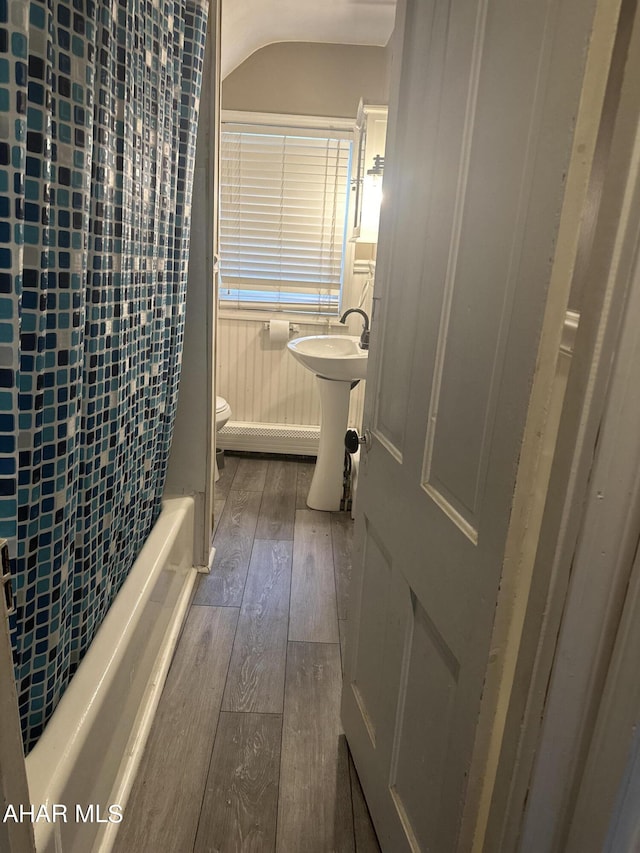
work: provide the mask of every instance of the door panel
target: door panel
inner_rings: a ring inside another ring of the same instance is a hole
[[[343,723],[384,850],[455,851],[474,741],[515,481],[552,261],[593,6],[583,0],[559,0],[523,5],[501,0],[404,0],[399,6],[395,55],[400,57],[390,106],[383,207],[375,291],[377,309],[373,329],[364,420],[373,433],[360,472],[354,573],[343,700]]]
[[[434,83],[425,93],[408,86],[403,91],[400,107],[405,118],[402,128],[401,155],[415,164],[415,170],[398,174],[398,196],[408,199],[406,207],[394,212],[393,236],[394,254],[406,258],[407,263],[397,267],[398,278],[390,282],[396,297],[386,307],[380,342],[381,353],[379,386],[380,392],[374,426],[380,437],[398,457],[402,457],[410,398],[410,383],[413,352],[407,342],[416,340],[419,334],[418,319],[412,307],[417,304],[421,284],[423,257],[413,250],[423,238],[428,214],[427,209],[418,203],[421,195],[428,191],[433,173],[432,164],[423,158],[424,150],[437,131],[438,102],[438,81],[442,67],[443,34],[447,26],[447,10],[440,4],[428,2],[420,16],[409,9],[408,31],[412,46],[403,74],[408,79],[420,72],[420,65],[424,62],[423,53],[427,55],[427,74]]]
[[[384,683],[380,676],[379,662],[382,658],[387,644],[384,628],[391,581],[391,567],[389,557],[377,541],[375,536],[367,536],[365,543],[365,550],[362,617],[360,622],[359,643],[359,651],[356,657],[353,683],[372,744],[375,746],[376,731],[380,723],[379,714],[383,704]]]
[[[461,101],[458,108],[463,115],[462,146],[449,239],[432,245],[433,251],[446,252],[447,264],[443,286],[444,301],[437,341],[437,361],[433,376],[425,471],[428,491],[456,524],[460,516],[472,538],[476,538],[495,416],[500,375],[518,275],[518,256],[532,184],[528,142],[535,136],[540,117],[531,107],[541,82],[538,66],[545,46],[544,31],[548,21],[532,3],[512,11],[508,22],[501,3],[482,3],[478,8],[466,105]],[[445,148],[436,168],[439,174],[448,175],[456,168],[451,151]],[[511,78],[503,79],[506,66],[519,69]],[[453,194],[449,181],[440,185],[442,194]]]
[[[459,671],[459,663],[417,599],[413,596],[407,647],[406,686],[401,684],[401,694],[405,690],[405,704],[407,708],[421,708],[421,714],[400,714],[401,724],[397,739],[398,753],[392,770],[391,787],[396,802],[406,816],[406,820],[421,847],[429,849],[429,837],[424,834],[425,827],[434,824],[441,808],[442,786],[441,781],[446,775],[446,765]]]

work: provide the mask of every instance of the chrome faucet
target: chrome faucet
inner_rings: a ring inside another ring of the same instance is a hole
[[[363,317],[364,325],[359,344],[360,348],[368,350],[369,346],[369,337],[370,333],[369,326],[369,318],[365,311],[360,308],[350,308],[344,312],[339,321],[344,324],[348,316],[353,313],[358,313]]]

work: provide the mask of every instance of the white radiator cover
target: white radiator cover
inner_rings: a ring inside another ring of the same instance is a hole
[[[316,456],[318,451],[320,427],[312,425],[254,423],[247,422],[230,421],[217,435],[217,448],[250,452],[271,453],[282,453],[309,456]]]
[[[301,437],[298,433],[304,427],[320,427],[319,397],[314,376],[294,360],[284,345],[275,346],[270,343],[268,329],[264,328],[265,318],[231,318],[220,316],[218,323],[216,394],[227,399],[232,411],[232,419],[218,436],[218,447],[262,452],[303,453],[315,454],[318,449],[294,449],[309,447],[310,438]],[[350,333],[348,329],[332,322],[331,327],[326,323],[305,323],[295,319],[297,330],[291,337],[341,332]],[[361,383],[352,391],[349,424],[357,428],[361,426],[365,383]],[[277,431],[261,437],[261,431],[270,425]],[[273,450],[259,450],[257,445],[266,442]],[[254,428],[253,436],[249,428],[252,424]],[[246,446],[247,442],[254,442],[254,446]]]

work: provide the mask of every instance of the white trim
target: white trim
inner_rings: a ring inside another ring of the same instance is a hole
[[[635,122],[636,136],[629,150],[629,164],[615,162],[615,180],[626,177],[611,259],[602,250],[602,240],[594,242],[594,255],[590,265],[598,282],[605,281],[607,294],[598,329],[581,432],[591,427],[593,448],[580,463],[588,472],[588,488],[579,502],[583,507],[578,538],[571,556],[571,572],[546,705],[540,743],[527,798],[527,808],[522,836],[526,849],[547,849],[543,840],[562,838],[574,807],[573,796],[588,747],[636,551],[640,526],[640,402],[636,391],[640,383],[640,330],[637,325],[640,297],[640,137]],[[635,38],[627,60],[629,91],[633,91],[640,64],[640,18],[633,23]],[[634,90],[635,107],[624,111],[624,124],[640,113],[640,102]],[[603,816],[592,802],[589,825],[602,826]],[[606,208],[600,214],[608,232],[616,218]],[[603,253],[609,268],[606,275],[596,273]]]
[[[216,549],[214,546],[211,546],[209,553],[208,565],[196,566],[197,572],[203,574],[209,574],[212,570],[214,559],[215,559]]]
[[[640,816],[638,808],[640,793],[640,752],[638,722],[640,715],[640,681],[637,676],[638,649],[640,645],[640,558],[636,555],[615,647],[588,760],[582,780],[573,821],[564,851],[568,853],[632,853],[640,848]]]
[[[640,306],[640,268],[636,267],[632,297],[625,314],[625,329],[620,339],[615,370],[607,396],[606,409],[600,423],[595,461],[589,477],[589,486],[580,535],[572,562],[571,578],[549,688],[540,742],[532,775],[522,833],[523,850],[547,850],[562,835],[573,806],[572,791],[587,748],[627,588],[637,546],[640,526],[640,398],[637,393],[640,382],[640,330],[636,320]]]
[[[205,111],[208,176],[206,223],[210,224],[206,231],[206,272],[208,285],[205,294],[207,323],[206,352],[207,427],[206,470],[202,547],[194,552],[194,556],[205,555],[210,544],[213,531],[212,521],[215,495],[216,459],[216,348],[219,269],[219,164],[221,97],[221,56],[222,0],[210,0],[203,78],[207,76],[211,89],[203,84],[204,91],[201,95],[201,111],[203,102],[202,94],[208,94],[208,107]]]
[[[388,114],[388,104],[367,104],[361,99],[359,104],[356,122],[356,129],[361,130],[366,123],[367,118],[371,115],[372,116],[386,119]]]
[[[373,279],[375,272],[375,260],[371,259],[364,260],[362,259],[358,259],[353,261],[353,275],[367,275]]]
[[[273,127],[298,127],[303,128],[354,132],[356,127],[356,120],[344,118],[257,112],[230,110],[221,110],[221,124],[255,124]]]
[[[212,529],[211,520],[213,512],[213,485],[215,473],[215,389],[216,280],[217,142],[218,65],[219,57],[216,41],[219,30],[219,2],[212,0],[204,59],[203,86],[194,172],[189,263],[180,385],[164,494],[195,496],[194,561],[196,565],[206,564],[208,556]]]
[[[292,323],[299,326],[316,325],[326,328],[328,332],[331,328],[345,331],[345,325],[340,323],[336,315],[328,315],[308,314],[301,312],[284,312],[272,310],[241,308],[221,308],[218,314],[218,319],[247,322],[251,321],[262,324],[272,319],[276,315],[278,319],[288,320]]]
[[[591,166],[586,175],[587,187],[580,213],[580,227],[574,265],[563,273],[572,281],[571,306],[580,309],[580,322],[558,434],[542,519],[536,509],[533,566],[530,551],[517,581],[518,631],[514,648],[518,654],[512,678],[513,688],[501,722],[504,732],[497,761],[496,779],[484,843],[487,849],[518,850],[524,809],[529,795],[532,766],[539,745],[540,731],[567,593],[580,528],[584,522],[584,507],[601,425],[613,357],[619,343],[619,322],[623,308],[631,258],[629,239],[640,209],[637,202],[633,225],[625,199],[630,168],[630,144],[636,134],[639,103],[636,86],[639,56],[631,61],[623,43],[631,28],[628,21],[618,25],[619,3],[599,0],[594,22],[575,139],[587,132],[587,142],[597,132],[597,147],[591,152],[592,143],[576,152],[568,174],[570,183],[572,167]],[[545,819],[553,822],[555,816],[547,813]],[[542,466],[549,461],[543,454]]]

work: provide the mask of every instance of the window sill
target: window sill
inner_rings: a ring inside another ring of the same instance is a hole
[[[327,328],[334,328],[345,329],[344,325],[339,322],[338,316],[321,316],[299,312],[263,311],[251,309],[240,309],[218,308],[218,320],[227,320],[264,323],[275,318],[285,320],[299,326],[321,326]]]

